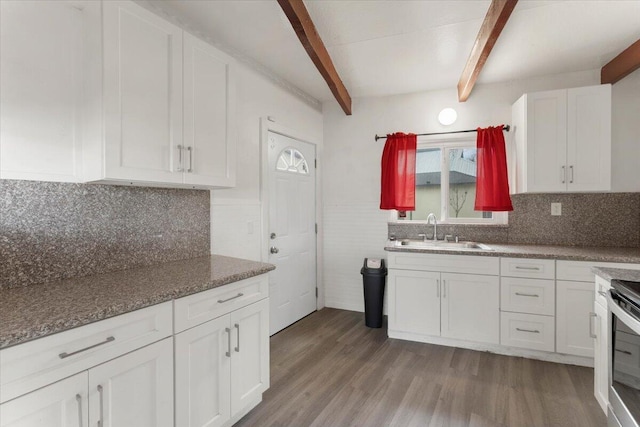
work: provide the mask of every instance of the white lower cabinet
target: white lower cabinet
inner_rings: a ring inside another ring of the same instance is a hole
[[[106,427],[128,426],[145,427],[173,427],[173,348],[172,337],[158,342],[17,398],[0,405],[0,426],[5,427],[71,427],[88,425]]]
[[[554,324],[555,318],[552,316],[536,315],[520,313],[501,312],[501,344],[506,346],[553,352],[554,350],[555,331]]]
[[[424,340],[428,337],[439,337],[495,344],[499,343],[499,278],[494,276],[391,269],[389,273],[389,334],[393,337],[397,333],[412,337],[418,340]]]
[[[609,325],[609,320],[607,311],[607,307],[595,302],[594,305],[594,310],[596,317],[596,332],[594,342],[595,351],[594,354],[594,392],[596,399],[604,412],[607,413],[609,385],[608,377],[609,349],[607,340]]]
[[[87,411],[87,390],[88,372],[83,372],[0,405],[0,426],[5,427],[79,427],[86,426],[88,418]]]
[[[134,426],[139,427],[173,427],[173,338],[168,338],[110,361],[89,370],[89,425],[104,427]]]
[[[262,393],[269,387],[269,299],[264,299],[257,302],[179,333],[175,336],[176,378],[176,426],[187,427],[211,427],[231,425],[237,416],[260,400]]]
[[[594,298],[594,283],[565,281],[556,281],[557,294],[556,333],[556,352],[561,353],[592,358],[594,354],[593,329],[593,318],[592,313]]]

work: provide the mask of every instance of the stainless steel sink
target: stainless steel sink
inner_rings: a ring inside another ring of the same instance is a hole
[[[493,249],[486,245],[475,242],[456,242],[434,241],[413,240],[403,239],[395,242],[395,247],[402,247],[420,249],[447,250],[459,250],[482,251],[491,251]]]

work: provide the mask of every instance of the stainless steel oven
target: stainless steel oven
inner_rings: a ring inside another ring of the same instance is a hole
[[[611,321],[611,327],[609,345],[610,354],[609,371],[609,397],[608,420],[609,426],[634,427],[640,427],[640,283],[617,280],[613,280],[608,296],[608,308]]]

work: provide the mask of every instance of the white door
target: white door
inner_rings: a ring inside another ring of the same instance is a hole
[[[315,222],[315,146],[270,131],[268,137],[269,197],[269,226],[267,239],[269,239],[269,262],[276,266],[276,270],[270,273],[270,287],[271,312],[270,334],[277,332],[316,310],[316,245]]]
[[[609,191],[611,187],[611,85],[600,85],[596,86],[568,89],[568,115],[567,150],[568,183],[567,187],[569,191]]]
[[[182,30],[132,2],[116,1],[103,2],[104,23],[104,104],[105,110],[106,178],[172,183],[181,183],[184,175],[178,171],[180,154],[178,147],[182,142]]]
[[[388,283],[389,330],[407,332],[424,335],[435,336],[440,336],[440,273],[391,269],[389,272]]]
[[[591,337],[592,320],[590,314],[593,310],[594,298],[594,283],[565,281],[556,281],[557,292],[556,335],[556,352],[561,353],[594,358],[594,343]]]
[[[464,274],[442,273],[441,277],[442,283],[441,293],[442,297],[442,316],[441,333],[442,337],[495,344],[499,344],[500,323],[499,298],[499,277],[491,276]]]
[[[231,351],[231,411],[232,417],[252,402],[261,397],[262,393],[269,387],[269,302],[265,299],[235,311],[231,313],[232,346]]]
[[[229,187],[235,184],[235,145],[234,112],[235,88],[233,78],[233,60],[207,43],[187,33],[184,33],[184,123],[185,169],[184,182],[188,184]]]
[[[218,427],[223,425],[230,419],[230,383],[231,361],[231,331],[228,315],[210,321],[175,335],[175,379],[176,425],[186,427]]]
[[[122,427],[126,426],[147,427],[170,427],[174,426],[173,417],[173,338],[167,338],[161,341],[120,357],[89,370],[89,425],[97,425],[100,420],[100,427]]]
[[[87,425],[88,418],[87,413],[88,406],[87,401],[87,371],[81,373],[35,391],[0,405],[0,427],[82,427]]]

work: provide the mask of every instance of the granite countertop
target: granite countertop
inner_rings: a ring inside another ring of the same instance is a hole
[[[455,249],[435,249],[413,248],[394,246],[390,240],[384,249],[393,252],[411,252],[464,255],[497,256],[523,258],[561,259],[566,260],[611,262],[632,263],[640,263],[640,248],[593,247],[555,246],[504,244],[486,244],[493,250]]]
[[[640,270],[634,270],[619,268],[594,267],[592,270],[597,275],[609,281],[614,280],[624,280],[629,281],[640,282]]]
[[[0,349],[118,315],[265,273],[276,268],[271,264],[215,255],[171,262],[139,268],[36,285],[0,290]]]

